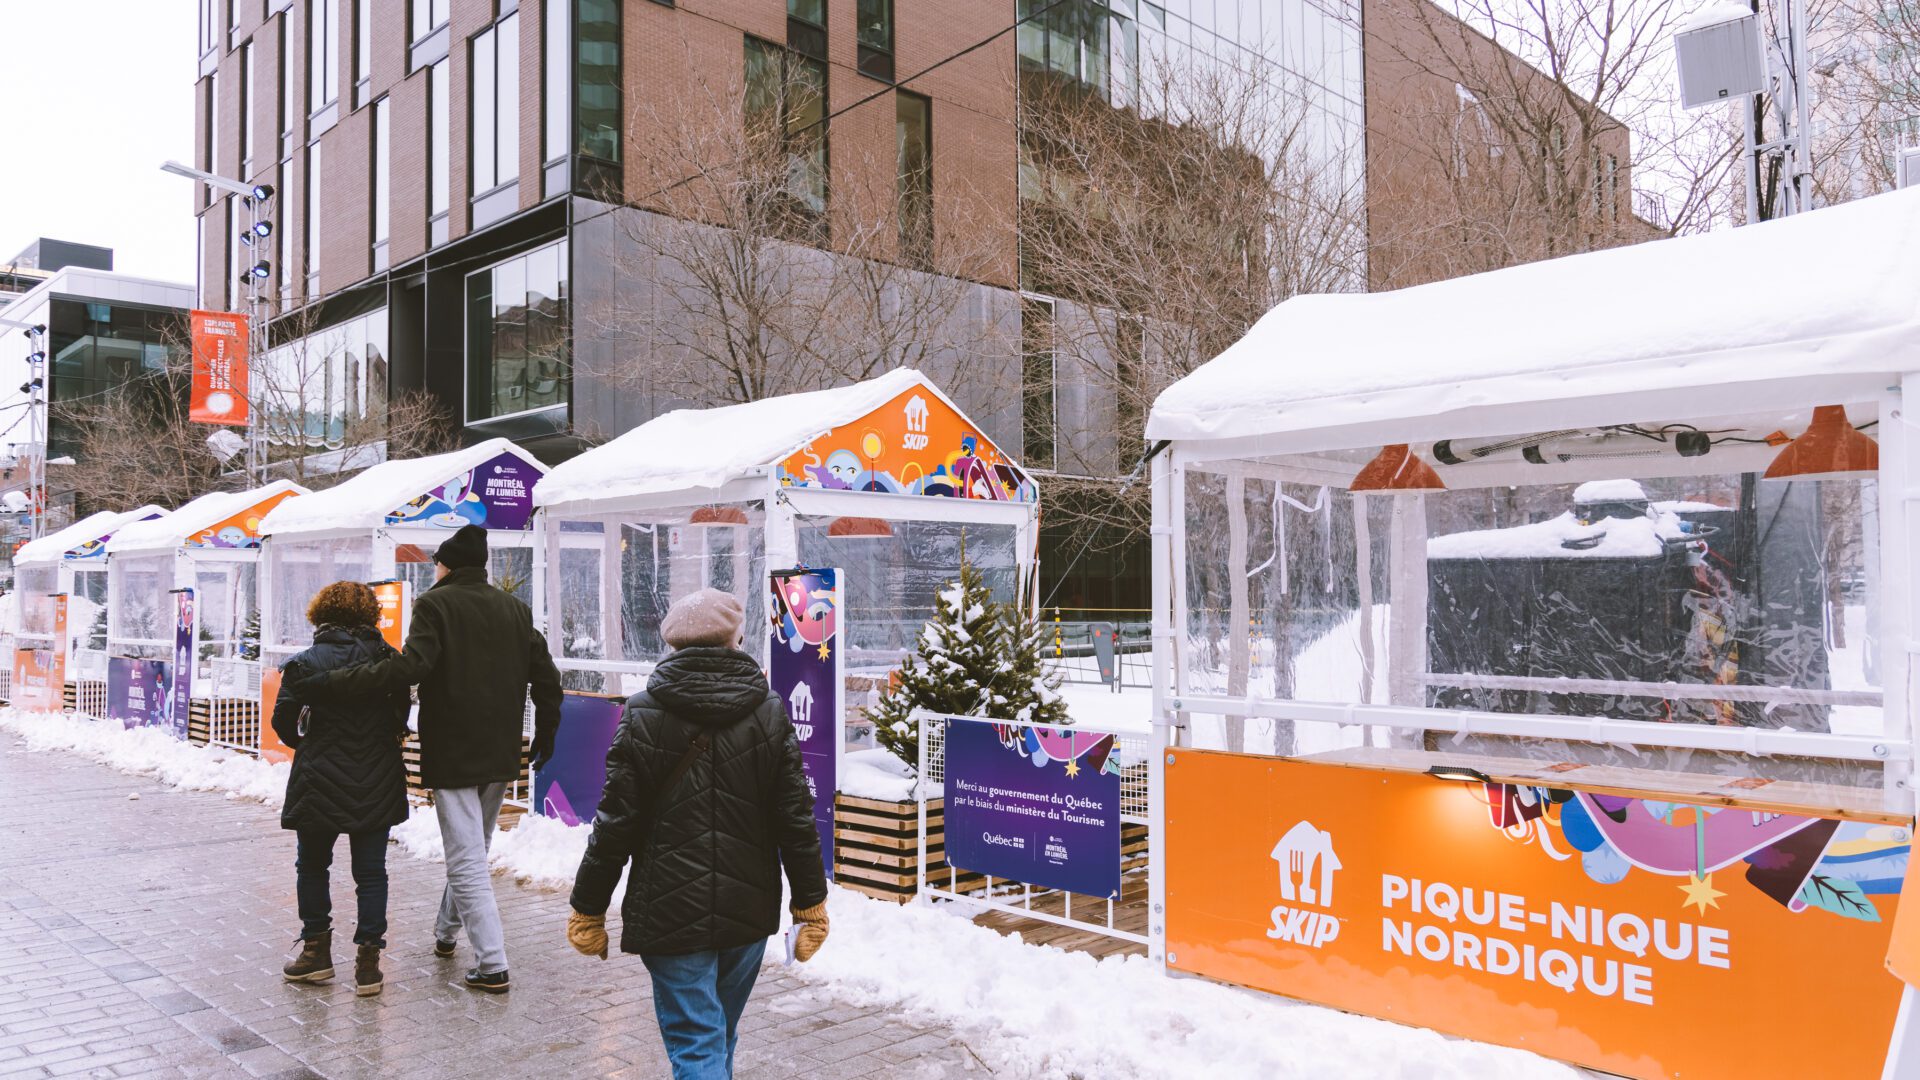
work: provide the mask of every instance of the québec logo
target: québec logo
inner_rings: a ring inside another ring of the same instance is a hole
[[[1332,908],[1334,875],[1342,866],[1334,851],[1331,835],[1304,820],[1295,825],[1276,843],[1269,856],[1276,861],[1282,902],[1271,909],[1272,928],[1265,932],[1269,939],[1320,948],[1336,939],[1340,928],[1338,919],[1328,911],[1314,911],[1311,907]]]

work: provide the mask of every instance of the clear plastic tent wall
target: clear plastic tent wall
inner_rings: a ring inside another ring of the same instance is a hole
[[[534,548],[532,490],[546,466],[509,440],[492,439],[450,453],[378,463],[335,486],[277,508],[263,520],[264,660],[275,667],[312,643],[313,628],[305,614],[312,599],[325,585],[338,581],[404,581],[415,598],[434,583],[432,553],[463,525],[478,524],[488,528],[490,580],[532,604],[541,567]]]
[[[1014,600],[1031,569],[1038,499],[1031,480],[921,374],[903,368],[864,383],[731,407],[672,412],[556,468],[538,491],[549,576],[546,604],[549,639],[570,689],[614,693],[636,690],[667,648],[657,629],[672,601],[699,587],[719,588],[738,597],[746,611],[746,649],[766,661],[769,572],[797,566],[842,568],[841,603],[848,675],[883,675],[901,661],[934,607],[936,594],[956,579],[963,551],[999,596]]]
[[[1906,240],[1920,227],[1920,191],[1907,191],[1733,231],[1560,259],[1391,293],[1297,298],[1278,306],[1240,342],[1160,396],[1146,434],[1163,445],[1155,475],[1156,712],[1172,740],[1262,753],[1311,754],[1368,746],[1532,762],[1612,764],[1670,778],[1705,773],[1760,784],[1811,780],[1837,796],[1910,808],[1916,548],[1909,521],[1916,461],[1911,398],[1920,385],[1920,251]],[[1748,284],[1754,265],[1818,261],[1836,249],[1849,252],[1845,269],[1757,301]]]

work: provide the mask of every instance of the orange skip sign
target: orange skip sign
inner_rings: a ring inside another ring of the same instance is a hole
[[[1167,949],[1172,968],[1365,1014],[1537,1053],[1631,1077],[1879,1077],[1901,987],[1883,966],[1911,831],[1902,827],[1660,803],[1544,788],[1444,781],[1422,776],[1182,748],[1166,767]]]

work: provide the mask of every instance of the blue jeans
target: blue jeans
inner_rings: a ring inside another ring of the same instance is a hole
[[[758,974],[766,943],[762,940],[732,949],[671,956],[643,955],[642,959],[651,976],[656,1015],[675,1080],[731,1080],[738,1024]]]
[[[356,886],[358,912],[354,943],[384,948],[387,925],[388,880],[386,868],[387,828],[349,834],[352,876]],[[301,939],[310,939],[331,930],[331,903],[329,873],[338,832],[302,830],[297,832],[296,889],[298,912],[302,923]]]

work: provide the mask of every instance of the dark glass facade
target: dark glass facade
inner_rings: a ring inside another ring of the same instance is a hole
[[[152,392],[164,385],[156,381],[171,366],[179,371],[186,358],[186,328],[183,312],[58,297],[48,303],[51,420],[49,434],[50,458],[74,454],[78,432],[61,414],[69,409],[82,409],[109,394],[123,392],[130,384]]]

